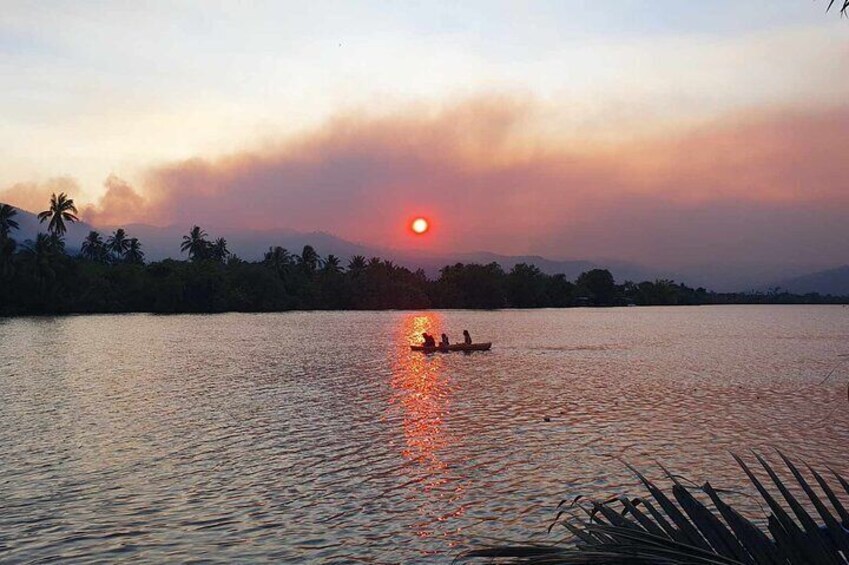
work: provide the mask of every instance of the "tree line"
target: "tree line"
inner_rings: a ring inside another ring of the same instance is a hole
[[[0,315],[142,312],[173,313],[240,311],[248,312],[302,310],[465,308],[488,309],[588,306],[759,303],[844,303],[846,299],[811,295],[799,296],[781,292],[720,294],[666,280],[616,283],[608,269],[590,269],[571,282],[563,275],[547,275],[534,265],[518,264],[506,272],[499,264],[457,264],[444,267],[433,281],[421,269],[414,271],[379,257],[354,256],[345,264],[335,255],[320,256],[309,244],[298,255],[278,246],[269,248],[261,261],[244,261],[228,250],[225,238],[211,238],[200,226],[194,226],[179,244],[187,259],[146,262],[142,243],[119,228],[106,237],[93,230],[81,241],[78,254],[71,256],[66,249],[67,224],[79,221],[73,200],[63,193],[51,196],[49,208],[37,215],[48,230],[20,246],[11,235],[19,228],[14,207],[0,203]]]

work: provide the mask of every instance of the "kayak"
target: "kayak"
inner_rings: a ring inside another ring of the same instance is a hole
[[[467,351],[489,351],[493,343],[489,342],[482,342],[484,343],[462,344],[451,344],[446,348],[438,346],[434,347],[428,347],[421,345],[410,345],[412,351],[420,351],[428,353],[437,352],[448,353],[446,352]]]

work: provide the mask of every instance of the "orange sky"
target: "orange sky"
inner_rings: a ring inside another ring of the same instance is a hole
[[[103,226],[134,222],[260,229],[322,230],[361,243],[401,248],[541,254],[556,258],[613,258],[665,265],[708,263],[716,260],[837,263],[848,261],[849,188],[845,150],[849,142],[849,27],[822,7],[779,1],[757,10],[724,0],[696,10],[681,2],[639,3],[606,12],[583,3],[536,5],[537,11],[499,5],[486,14],[440,2],[427,8],[339,10],[303,9],[272,31],[269,5],[225,13],[189,4],[176,11],[130,9],[102,14],[93,6],[59,4],[40,10],[22,5],[0,16],[0,29],[15,41],[3,68],[16,78],[0,95],[8,120],[0,131],[0,200],[38,211],[52,191],[67,191],[82,205],[85,220]],[[434,225],[426,237],[412,237],[406,223],[417,214],[429,217]],[[152,30],[162,30],[160,42],[150,42]]]
[[[89,221],[103,225],[133,222],[275,229],[284,226],[307,231],[320,228],[352,240],[393,247],[420,247],[436,251],[490,249],[513,253],[542,253],[557,257],[602,256],[648,261],[660,250],[669,259],[685,261],[702,248],[705,241],[714,241],[727,257],[745,255],[730,249],[724,222],[739,223],[731,233],[750,239],[760,223],[796,210],[849,213],[845,151],[849,137],[849,106],[803,111],[785,110],[752,114],[735,114],[681,133],[583,148],[570,141],[528,139],[529,119],[538,112],[527,105],[472,98],[429,117],[339,118],[294,141],[212,160],[198,158],[149,168],[139,189],[114,176],[107,180],[105,195],[82,215]],[[433,218],[434,228],[426,238],[411,238],[406,223],[416,214]],[[800,214],[795,229],[810,230],[818,218]],[[686,225],[696,215],[702,225]],[[835,233],[835,242],[845,235],[845,228]]]

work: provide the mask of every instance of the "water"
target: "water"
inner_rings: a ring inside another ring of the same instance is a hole
[[[688,477],[734,488],[746,484],[727,452],[778,447],[809,462],[849,472],[848,362],[824,385],[818,384],[849,350],[849,308],[785,307],[638,308],[484,312],[309,313],[191,316],[93,316],[0,320],[0,561],[133,561],[446,563],[463,549],[493,537],[544,540],[558,500],[581,493],[603,496],[624,490],[640,491],[619,458],[657,474],[654,459]],[[496,342],[491,353],[428,355],[410,353],[407,344],[423,330],[458,336],[464,327],[476,338]]]

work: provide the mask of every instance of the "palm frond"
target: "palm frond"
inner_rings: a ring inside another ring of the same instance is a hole
[[[719,491],[706,482],[703,486],[685,485],[674,475],[664,469],[667,478],[672,481],[671,496],[634,468],[629,466],[649,493],[649,499],[631,499],[623,496],[601,501],[578,497],[557,515],[554,525],[563,526],[572,536],[568,543],[493,546],[470,551],[460,556],[459,560],[480,559],[498,559],[500,563],[545,565],[634,563],[738,565],[743,564],[820,564],[849,565],[849,515],[834,490],[841,488],[849,495],[849,482],[830,468],[839,486],[835,489],[813,468],[806,466],[821,494],[790,459],[780,452],[779,456],[792,477],[792,481],[780,477],[775,468],[756,452],[754,457],[771,482],[771,486],[764,483],[741,457],[732,455],[769,510],[765,529],[723,500]]]
[[[849,0],[842,0],[842,6],[840,10],[842,15],[846,15],[849,14]],[[835,4],[838,4],[838,0],[830,0],[826,11],[830,11]]]

